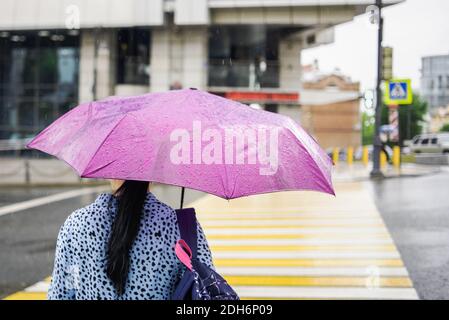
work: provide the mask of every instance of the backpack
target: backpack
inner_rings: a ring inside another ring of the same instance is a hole
[[[175,252],[179,260],[187,267],[172,296],[172,300],[239,300],[239,297],[222,276],[208,266],[197,259],[197,223],[194,208],[177,209],[176,211],[181,238],[178,240],[175,246]]]

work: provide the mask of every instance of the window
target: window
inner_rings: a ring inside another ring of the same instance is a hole
[[[150,81],[150,74],[149,70],[150,66],[150,32],[148,29],[132,28],[120,29],[118,32],[118,39],[117,43],[118,47],[117,72],[117,83],[124,84],[149,85]]]
[[[209,29],[209,35],[208,85],[214,87],[239,87],[262,88],[275,88],[279,87],[279,57],[278,48],[281,37],[281,31],[277,29],[272,29],[262,26],[245,27],[237,26],[217,26]]]
[[[438,143],[438,139],[436,138],[432,138],[431,140],[431,144],[437,144]]]
[[[429,139],[428,138],[424,138],[423,140],[422,138],[421,144],[423,145],[427,145],[429,143]]]
[[[79,48],[79,37],[77,33],[69,32],[62,30],[54,30],[50,31],[35,31],[31,32],[23,31],[13,32],[0,39],[0,124],[3,130],[0,134],[0,139],[7,139],[13,136],[23,137],[32,136],[69,109],[77,104],[78,96]]]

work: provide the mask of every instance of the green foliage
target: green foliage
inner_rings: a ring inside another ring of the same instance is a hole
[[[440,132],[449,132],[449,123],[444,124],[440,129]]]
[[[363,112],[362,115],[362,145],[371,145],[373,144],[374,126],[374,116],[367,113],[368,112]]]

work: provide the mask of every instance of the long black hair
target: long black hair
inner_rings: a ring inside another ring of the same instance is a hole
[[[107,257],[107,273],[119,295],[123,294],[128,276],[129,266],[129,251],[138,233],[142,214],[143,207],[147,194],[149,182],[143,181],[126,180],[117,190],[114,194],[118,200],[118,207],[115,218],[113,222],[110,236],[108,244]]]

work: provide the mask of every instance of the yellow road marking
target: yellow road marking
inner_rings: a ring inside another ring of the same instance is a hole
[[[46,300],[47,298],[47,293],[45,292],[29,292],[21,291],[19,292],[18,292],[6,297],[4,300]]]
[[[303,286],[307,287],[312,286],[317,286],[334,287],[339,286],[350,287],[354,286],[361,287],[365,287],[372,281],[371,277],[305,277],[283,276],[228,276],[224,279],[231,285],[238,286]],[[379,277],[379,287],[412,287],[412,283],[408,277]]]
[[[321,220],[334,220],[341,221],[357,219],[358,220],[375,220],[382,224],[382,222],[379,217],[373,216],[368,217],[364,216],[350,216],[346,217],[338,216],[318,216],[320,215],[314,216],[293,216],[289,217],[289,216],[276,217],[276,213],[271,216],[267,217],[252,217],[254,216],[248,217],[243,216],[233,217],[211,217],[206,215],[202,216],[198,216],[198,220],[201,222],[216,221],[227,221],[232,220],[236,221],[245,220],[271,221],[276,220],[296,220],[300,221]]]
[[[396,251],[395,245],[340,245],[336,246],[328,245],[291,245],[269,246],[255,246],[251,245],[231,246],[215,245],[210,247],[212,252],[227,251],[299,251],[297,252],[306,251],[348,251],[352,252],[359,251],[365,252],[370,251],[387,251],[389,252]]]
[[[328,298],[327,299],[321,298],[292,298],[288,297],[284,298],[274,297],[240,297],[241,300],[334,300],[336,299]],[[363,299],[362,297],[361,299]]]
[[[285,229],[292,228],[298,229],[321,228],[349,228],[347,227],[356,228],[360,227],[369,228],[374,228],[385,229],[384,224],[380,223],[375,223],[341,224],[335,224],[329,223],[331,224],[321,224],[299,225],[294,225],[290,224],[286,225],[230,225],[219,226],[213,225],[207,225],[207,229],[275,229],[280,228],[278,229],[287,228]],[[206,229],[206,223],[205,226]]]
[[[334,234],[330,233],[322,234],[245,234],[241,235],[237,234],[208,234],[206,227],[205,232],[207,236],[207,239],[245,239],[346,239],[350,238],[355,240],[360,239],[360,234]],[[377,233],[370,233],[368,238],[383,239],[391,239],[388,233],[382,232]]]
[[[225,266],[232,266],[239,267],[243,266],[252,267],[319,267],[369,267],[373,266],[382,267],[404,267],[403,263],[401,259],[214,259],[214,263],[216,267]]]

